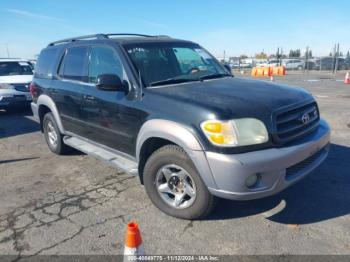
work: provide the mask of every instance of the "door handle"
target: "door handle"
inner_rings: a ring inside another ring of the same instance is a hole
[[[85,100],[90,100],[88,101],[95,100],[95,97],[90,95],[84,95],[83,98]]]

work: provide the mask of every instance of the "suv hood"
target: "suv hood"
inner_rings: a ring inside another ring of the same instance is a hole
[[[0,76],[0,83],[14,84],[15,83],[19,84],[24,83],[28,83],[32,81],[33,75],[12,75],[8,76]]]
[[[212,80],[208,80],[201,82],[193,82],[182,84],[152,88],[148,89],[147,91],[168,99],[175,100],[174,102],[185,103],[195,107],[199,107],[203,110],[216,114],[216,118],[223,119],[250,117],[254,117],[263,121],[268,125],[271,121],[271,116],[272,112],[282,107],[308,100],[314,100],[308,92],[301,88],[289,87],[289,86],[262,81],[240,79],[236,78],[224,78]],[[190,112],[180,112],[188,114]],[[181,109],[181,106],[176,107]]]

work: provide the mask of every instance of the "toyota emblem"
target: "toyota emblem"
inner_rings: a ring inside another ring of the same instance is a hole
[[[310,117],[308,113],[304,113],[306,114],[303,114],[301,118],[301,122],[305,125],[309,123],[310,119]]]

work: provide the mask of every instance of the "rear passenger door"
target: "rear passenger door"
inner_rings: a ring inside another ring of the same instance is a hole
[[[88,47],[82,46],[74,46],[66,49],[59,68],[57,76],[52,82],[51,95],[55,102],[59,112],[65,130],[76,134],[81,135],[83,126],[81,114],[82,94],[82,86],[86,85],[88,81]]]
[[[116,50],[110,46],[104,45],[99,46],[91,46],[89,60],[89,75],[88,80],[89,84],[83,87],[83,93],[82,116],[85,122],[84,136],[92,140],[129,154],[132,152],[132,146],[133,133],[129,130],[137,120],[137,112],[128,106],[132,101],[128,100],[125,93],[120,91],[107,91],[98,89],[96,86],[97,76],[104,74],[116,74],[123,81],[129,82],[121,60]]]

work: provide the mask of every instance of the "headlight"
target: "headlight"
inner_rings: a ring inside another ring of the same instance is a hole
[[[11,85],[6,83],[0,83],[0,89],[12,89],[15,88]]]
[[[259,144],[267,142],[269,138],[268,133],[264,124],[260,120],[252,118],[243,118],[241,119],[237,119],[226,121],[214,120],[210,120],[206,121],[201,124],[201,128],[211,143],[218,146],[228,147],[239,146],[243,146],[250,145]]]

